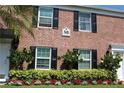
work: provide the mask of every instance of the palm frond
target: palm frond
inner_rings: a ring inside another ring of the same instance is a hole
[[[0,6],[0,16],[2,19],[2,20],[6,26],[10,29],[12,29],[12,30],[16,36],[20,36],[24,30],[25,31],[27,32],[34,37],[32,30],[32,24],[29,16],[26,15],[29,14],[30,14],[32,10],[32,7],[30,6]]]

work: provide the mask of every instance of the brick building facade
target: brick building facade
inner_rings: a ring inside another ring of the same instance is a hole
[[[80,51],[82,59],[83,57],[84,59],[84,63],[79,63],[78,68],[79,69],[89,69],[96,68],[98,63],[100,62],[100,60],[105,54],[109,46],[110,45],[111,45],[114,52],[113,53],[122,51],[123,53],[124,45],[124,16],[124,12],[120,11],[109,10],[97,8],[86,6],[34,6],[35,21],[34,19],[33,22],[33,31],[35,38],[31,37],[29,34],[24,32],[22,36],[19,41],[19,45],[18,48],[20,49],[27,48],[31,48],[34,52],[34,57],[35,57],[34,61],[31,65],[31,68],[38,69],[61,69],[62,61],[58,60],[57,61],[57,56],[61,56],[66,53],[68,49],[71,50],[75,49],[79,51]],[[66,29],[69,30],[69,36],[65,36],[61,34],[64,28],[68,28]],[[121,73],[122,73],[123,65],[122,65],[121,69]],[[124,78],[124,75],[121,76]],[[120,51],[115,51],[118,50]]]

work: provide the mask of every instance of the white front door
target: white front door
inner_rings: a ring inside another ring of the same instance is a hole
[[[5,81],[8,77],[9,65],[9,61],[8,57],[10,53],[10,47],[11,47],[10,43],[0,43],[0,81]]]
[[[120,64],[120,68],[118,69],[117,70],[117,76],[119,80],[124,80],[124,50],[118,49],[114,49],[112,52],[114,56],[118,53],[119,53],[122,59],[122,61],[118,64]]]

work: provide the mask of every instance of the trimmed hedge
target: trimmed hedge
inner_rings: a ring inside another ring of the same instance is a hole
[[[86,70],[10,70],[9,75],[10,79],[13,80],[54,80],[52,79],[57,80],[66,80],[70,81],[77,80],[114,80],[116,79],[112,73],[113,72],[102,69],[88,69]]]

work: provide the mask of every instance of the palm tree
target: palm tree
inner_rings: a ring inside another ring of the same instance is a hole
[[[4,27],[11,29],[11,31],[13,31],[15,36],[21,36],[22,32],[26,31],[27,32],[34,37],[32,31],[32,21],[31,23],[32,18],[28,16],[30,16],[32,12],[32,6],[24,6],[20,5],[22,6],[18,6],[14,5],[16,6],[0,6],[0,21],[1,19],[0,24],[3,28]]]

